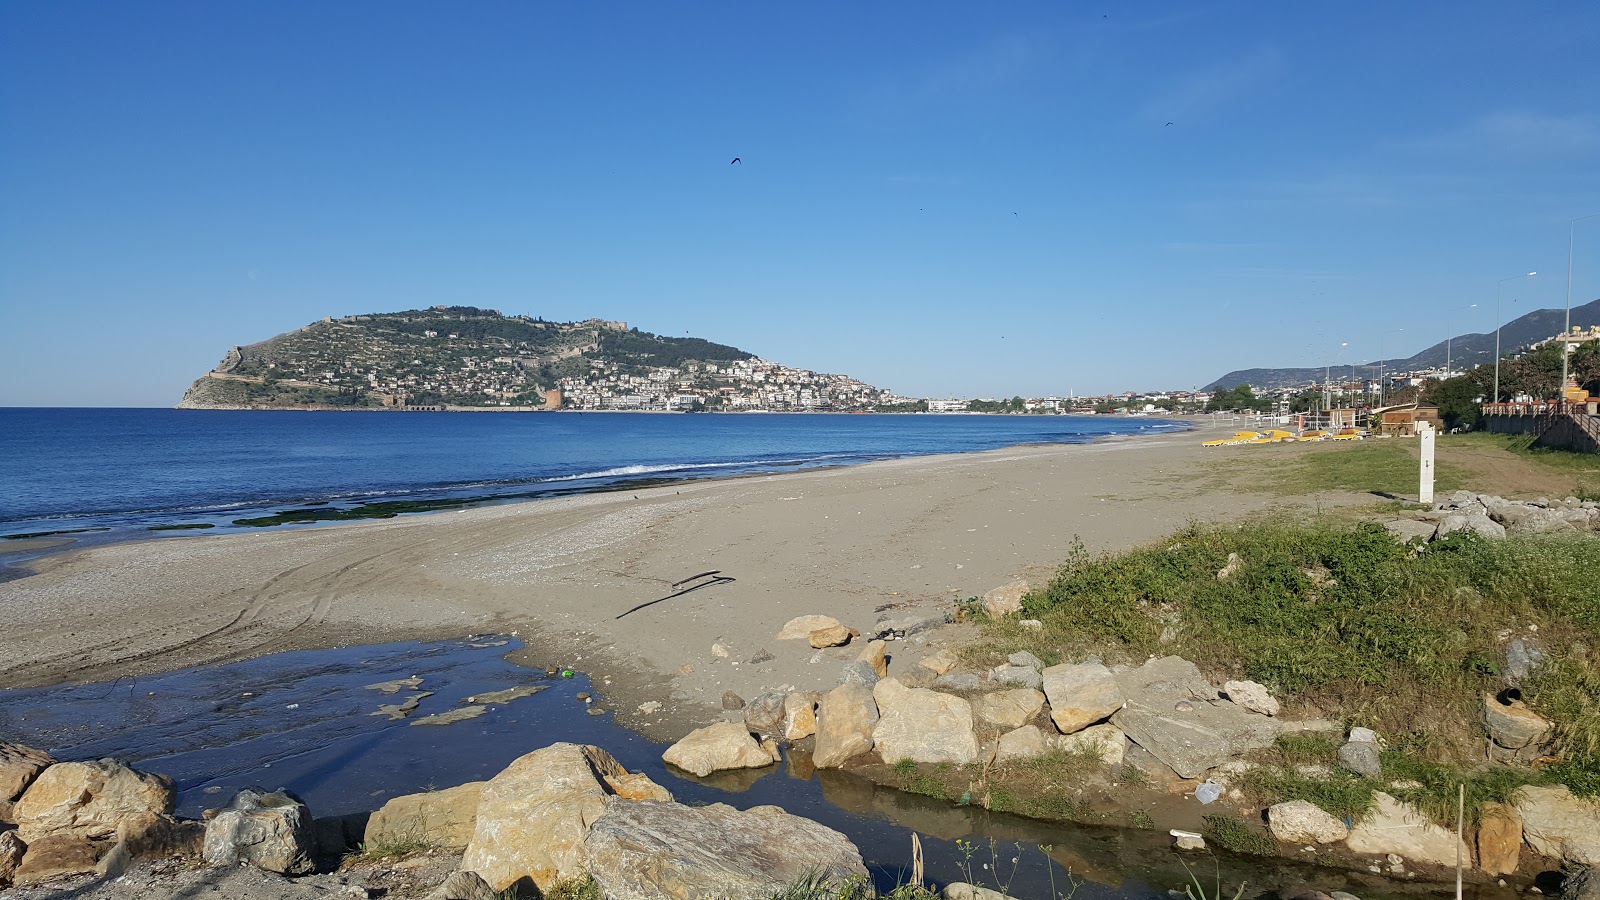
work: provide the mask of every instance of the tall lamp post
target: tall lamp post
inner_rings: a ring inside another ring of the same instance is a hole
[[[1342,350],[1348,346],[1348,342],[1341,342],[1339,347],[1325,364],[1325,406],[1329,414],[1329,423],[1331,427],[1331,412],[1333,400],[1333,394],[1331,386],[1331,365],[1335,363]]]
[[[1496,330],[1493,403],[1500,403],[1499,376],[1501,353],[1500,341],[1501,321],[1500,303],[1501,299],[1502,287],[1505,282],[1525,277],[1531,278],[1537,275],[1537,271],[1530,271],[1525,275],[1513,276],[1498,280],[1497,285],[1496,314]]]
[[[1452,376],[1451,351],[1451,346],[1453,339],[1453,334],[1447,334],[1447,363],[1445,373],[1446,380]],[[1477,304],[1474,303],[1466,306],[1454,308],[1450,311],[1462,311],[1476,308]],[[1453,332],[1453,321],[1447,321],[1447,332]]]
[[[1569,351],[1571,347],[1566,338],[1571,333],[1570,317],[1573,277],[1573,253],[1576,222],[1600,217],[1600,212],[1572,219],[1569,223],[1569,261],[1566,294],[1566,309],[1562,339],[1560,346],[1562,357],[1562,375],[1558,391],[1558,402],[1566,402],[1566,386],[1569,375]]]
[[[1386,338],[1387,334],[1403,332],[1403,328],[1386,330],[1380,334],[1379,389],[1379,407],[1383,407],[1385,392],[1385,371],[1386,361],[1385,356]]]

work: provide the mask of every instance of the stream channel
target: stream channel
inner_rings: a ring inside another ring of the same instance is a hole
[[[895,791],[842,771],[815,771],[802,751],[767,769],[734,771],[698,780],[663,764],[664,747],[614,723],[610,712],[595,716],[577,694],[594,690],[602,707],[604,690],[579,673],[568,679],[512,664],[502,657],[522,645],[512,638],[486,637],[433,643],[408,642],[282,653],[252,660],[99,683],[0,691],[0,739],[46,748],[62,761],[111,757],[175,779],[179,816],[199,817],[204,808],[223,805],[240,787],[288,788],[319,817],[373,811],[395,796],[490,778],[519,756],[557,741],[595,744],[607,750],[631,771],[643,771],[687,804],[776,805],[841,831],[857,844],[881,890],[904,880],[911,856],[911,832],[921,835],[929,880],[941,884],[970,879],[1029,900],[1068,894],[1069,873],[1083,881],[1076,898],[1168,898],[1186,884],[1190,866],[1211,894],[1219,877],[1225,899],[1246,883],[1244,897],[1291,897],[1306,889],[1345,890],[1366,900],[1452,896],[1453,886],[1414,884],[1289,859],[1243,856],[1220,850],[1179,856],[1165,831],[1043,822]],[[534,683],[547,689],[489,709],[482,716],[442,726],[414,726],[417,719],[460,707],[472,695]],[[392,721],[374,712],[380,704],[399,703],[407,693],[386,696],[368,685],[420,675],[420,691],[432,691],[406,719]],[[967,859],[956,840],[976,845]]]

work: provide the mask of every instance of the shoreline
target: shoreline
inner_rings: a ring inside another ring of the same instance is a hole
[[[1153,433],[1094,435],[1083,441],[1025,442],[986,450],[901,454],[850,462],[807,465],[768,471],[736,471],[698,476],[644,473],[588,486],[561,487],[562,482],[576,480],[572,475],[527,481],[524,489],[498,494],[452,495],[470,485],[389,493],[381,492],[334,497],[290,497],[245,504],[226,504],[209,509],[63,514],[19,520],[8,524],[57,522],[71,527],[41,529],[0,536],[0,567],[27,572],[22,564],[52,554],[114,544],[187,536],[216,536],[249,533],[268,528],[318,528],[337,523],[369,521],[616,491],[635,491],[657,487],[853,467],[891,460],[961,456],[1026,447],[1071,446],[1155,437],[1196,431],[1200,423],[1179,418],[1161,421],[1178,427]],[[264,524],[238,525],[234,517],[268,519],[280,517],[288,506],[319,506],[329,515]],[[145,518],[128,525],[87,524],[138,514]],[[336,515],[342,511],[355,511],[371,506],[369,515]],[[234,520],[227,522],[204,521],[217,514]],[[423,508],[390,511],[387,506],[422,506]],[[311,409],[288,409],[275,411],[346,411]],[[174,523],[168,519],[189,519],[201,522]],[[39,541],[51,541],[41,548]]]
[[[0,583],[0,601],[18,638],[0,649],[0,688],[103,679],[263,655],[279,650],[514,632],[529,646],[516,661],[571,664],[595,677],[624,725],[662,741],[721,717],[720,698],[727,689],[748,700],[765,688],[830,688],[837,666],[810,663],[816,652],[773,636],[793,616],[825,613],[863,630],[882,616],[938,612],[1018,577],[1039,581],[1061,562],[1076,535],[1093,551],[1118,549],[1160,537],[1193,520],[1236,517],[1283,505],[1279,498],[1201,488],[1206,457],[1190,433],[883,460],[861,465],[714,480],[318,527],[130,542],[75,549],[36,560],[37,575]],[[673,581],[714,568],[737,580],[661,603],[618,621],[615,614],[665,595]],[[635,709],[653,700],[665,713],[641,718]]]

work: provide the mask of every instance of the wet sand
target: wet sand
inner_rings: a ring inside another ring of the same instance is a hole
[[[1201,488],[1211,458],[1194,432],[1080,445],[1033,446],[971,454],[884,461],[856,467],[686,484],[479,508],[376,522],[215,536],[185,536],[96,547],[36,561],[40,574],[0,584],[0,615],[7,637],[0,645],[0,688],[108,678],[296,649],[513,631],[529,643],[525,662],[569,665],[613,681],[606,700],[628,720],[637,705],[655,700],[668,707],[645,732],[665,740],[722,715],[719,702],[725,689],[748,699],[767,687],[830,688],[851,648],[824,652],[818,663],[806,642],[772,639],[789,617],[820,612],[862,629],[886,615],[941,611],[1019,576],[1041,584],[1079,536],[1090,550],[1125,548],[1173,531],[1190,521],[1234,518],[1284,503],[1280,497]],[[710,569],[734,579],[614,618],[633,606],[671,594],[671,584]]]

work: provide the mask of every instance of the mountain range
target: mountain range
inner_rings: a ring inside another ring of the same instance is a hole
[[[1409,357],[1381,360],[1384,370],[1401,372],[1444,369],[1448,360],[1451,369],[1460,372],[1495,360],[1496,334],[1491,332],[1461,334],[1433,345]],[[1340,371],[1348,378],[1352,360],[1342,360],[1332,366],[1331,374],[1324,366],[1243,369],[1229,372],[1205,386],[1204,390],[1226,390],[1247,383],[1257,389],[1276,390],[1322,383],[1326,375],[1341,381]],[[1502,355],[1509,354],[1562,332],[1566,314],[1565,309],[1540,309],[1501,325],[1499,340]],[[1571,308],[1571,326],[1578,327],[1600,326],[1600,299]],[[1358,378],[1373,374],[1361,370],[1381,365],[1379,360],[1364,363],[1354,362]]]

